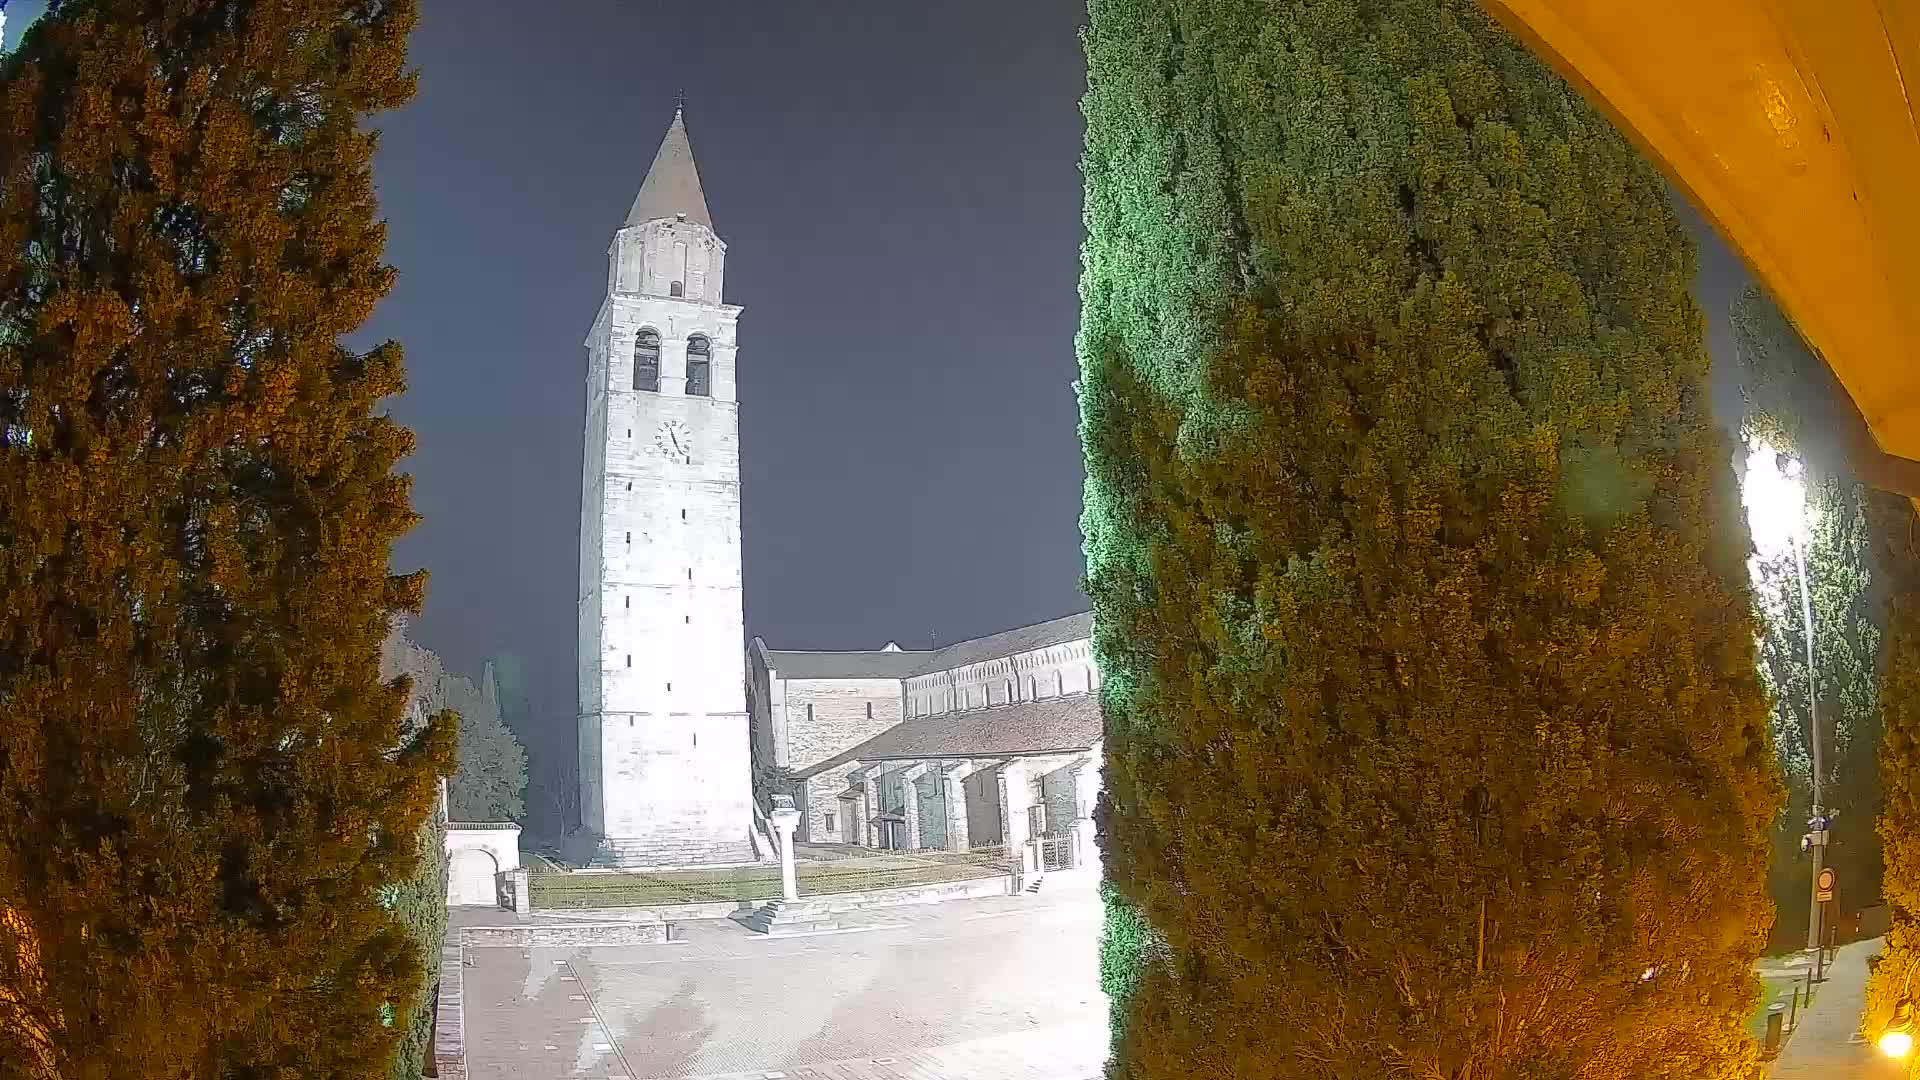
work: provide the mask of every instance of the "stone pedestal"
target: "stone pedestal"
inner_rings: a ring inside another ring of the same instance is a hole
[[[797,880],[793,845],[800,814],[791,806],[791,798],[784,796],[775,796],[775,808],[770,816],[777,838],[780,854],[782,893],[784,900],[791,902],[798,900]]]

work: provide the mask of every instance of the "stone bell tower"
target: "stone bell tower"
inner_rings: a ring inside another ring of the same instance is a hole
[[[745,695],[738,432],[735,372],[737,307],[722,302],[726,245],[714,231],[681,112],[677,110],[643,183],[609,250],[606,294],[587,338],[588,372],[579,590],[579,727],[583,826],[604,839],[603,851],[622,865],[707,865],[752,861],[751,777]]]

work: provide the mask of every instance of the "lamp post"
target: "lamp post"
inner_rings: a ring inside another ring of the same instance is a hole
[[[1910,961],[1896,1004],[1894,1015],[1876,1041],[1876,1046],[1883,1055],[1892,1058],[1904,1058],[1911,1053],[1914,1043],[1914,1021],[1912,1003],[1908,995],[1915,967]]]
[[[1822,958],[1824,904],[1821,898],[1819,881],[1828,839],[1828,821],[1823,803],[1824,770],[1821,732],[1817,710],[1817,671],[1808,564],[1805,551],[1807,532],[1803,482],[1798,485],[1800,496],[1791,506],[1792,526],[1787,533],[1787,543],[1793,555],[1799,583],[1806,653],[1808,728],[1811,763],[1811,801],[1809,824],[1811,867],[1808,948]],[[1790,479],[1801,480],[1800,462],[1790,460],[1784,470]],[[1825,966],[1816,959],[1817,968]]]

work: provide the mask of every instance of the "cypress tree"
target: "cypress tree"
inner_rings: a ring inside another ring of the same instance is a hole
[[[1759,669],[1772,697],[1772,732],[1788,798],[1774,826],[1770,890],[1779,913],[1770,942],[1777,948],[1803,947],[1807,939],[1812,869],[1800,846],[1811,810],[1809,678],[1817,697],[1822,743],[1824,805],[1837,820],[1825,858],[1843,882],[1834,913],[1844,928],[1852,914],[1880,902],[1881,852],[1875,827],[1880,794],[1876,757],[1881,739],[1878,675],[1884,614],[1866,522],[1867,493],[1823,431],[1832,421],[1808,405],[1823,398],[1812,366],[1821,364],[1789,321],[1758,286],[1749,286],[1730,308],[1744,402],[1743,435],[1798,458],[1804,467],[1809,527],[1805,556],[1814,626],[1815,666],[1809,672],[1799,565],[1790,553],[1755,557],[1750,564],[1761,629]]]
[[[1908,499],[1874,490],[1867,499],[1868,530],[1887,581],[1887,626],[1880,670],[1882,740],[1879,761],[1882,798],[1877,827],[1885,862],[1881,887],[1892,921],[1879,959],[1870,972],[1863,1030],[1874,1038],[1905,1004],[1910,1011],[1920,999],[1920,521]],[[1920,1063],[1909,1057],[1902,1070],[1909,1077],[1920,1073]]]
[[[1743,1030],[1770,911],[1765,892],[1766,838],[1778,800],[1728,445],[1709,419],[1703,320],[1688,293],[1695,257],[1654,172],[1592,109],[1464,0],[1092,0],[1085,40],[1089,71],[1080,399],[1088,478],[1083,522],[1107,717],[1102,843],[1115,901],[1104,973],[1121,1015],[1111,1074],[1118,1077],[1746,1076],[1754,1051]]]
[[[376,410],[403,386],[400,349],[343,345],[391,284],[370,179],[375,137],[361,122],[412,94],[404,50],[415,15],[409,0],[56,0],[0,72],[0,765],[0,957],[0,1002],[0,1056],[35,1061],[64,1080],[116,1077],[382,1077],[417,1005],[424,966],[387,889],[414,877],[438,775],[451,767],[453,729],[444,718],[403,741],[406,681],[382,682],[377,659],[390,612],[418,608],[422,575],[389,575],[392,541],[413,523],[407,478],[394,472],[412,436]]]

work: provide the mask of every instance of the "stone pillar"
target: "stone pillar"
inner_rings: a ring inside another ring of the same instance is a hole
[[[917,780],[928,772],[925,762],[914,765],[899,773],[904,799],[903,812],[906,826],[908,850],[918,850],[923,846],[922,838]]]
[[[879,826],[878,817],[884,808],[881,803],[875,778],[870,775],[862,775],[860,782],[862,815],[861,820],[860,835],[864,837],[863,846],[879,848]]]
[[[783,897],[788,903],[798,900],[794,847],[794,837],[800,815],[793,807],[791,796],[775,795],[774,800],[774,810],[770,816],[774,829],[778,836]]]
[[[507,872],[512,896],[512,909],[519,914],[531,914],[530,885],[530,871],[524,867],[518,867]]]
[[[1019,870],[1015,888],[1021,888],[1039,872],[1038,851],[1029,830],[1028,809],[1032,804],[1027,761],[1015,760],[1006,763],[1000,770],[998,778],[1002,818],[1009,858]]]
[[[943,804],[946,817],[946,835],[948,851],[967,851],[970,845],[964,779],[973,771],[971,763],[961,763],[953,767],[942,770]]]
[[[1102,760],[1098,749],[1077,763],[1075,774],[1076,800],[1074,828],[1076,851],[1075,855],[1076,867],[1100,868],[1096,826],[1092,816],[1102,784]]]

